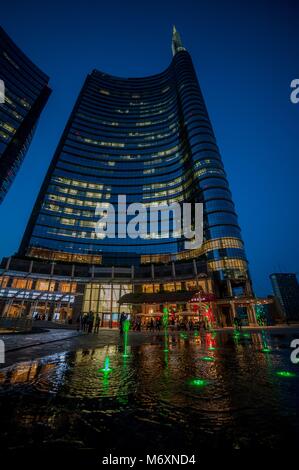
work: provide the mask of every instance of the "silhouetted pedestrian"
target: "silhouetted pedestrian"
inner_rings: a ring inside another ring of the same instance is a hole
[[[100,318],[99,314],[96,314],[95,323],[94,329],[94,333],[99,333],[100,319]]]
[[[83,316],[82,321],[82,329],[85,333],[87,330],[87,315],[86,312]]]
[[[88,333],[92,333],[94,319],[94,315],[93,315],[92,311],[90,311],[87,319],[87,329]]]
[[[119,328],[121,336],[123,334],[123,330],[124,322],[127,318],[127,316],[124,311],[123,313],[122,311],[119,322]]]

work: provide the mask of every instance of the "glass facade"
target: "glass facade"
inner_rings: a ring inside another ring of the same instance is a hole
[[[36,125],[39,116],[46,103],[51,91],[47,85],[49,78],[31,62],[29,58],[16,46],[0,26],[0,79],[4,82],[5,98],[4,103],[0,104],[0,203],[1,203],[11,184],[22,162],[33,135]]]
[[[269,276],[270,278],[274,294],[279,300],[281,306],[284,314],[287,320],[292,320],[299,321],[299,286],[296,273],[274,273]]]
[[[101,322],[101,326],[115,326],[119,319],[120,312],[130,313],[130,309],[129,306],[120,306],[119,300],[122,295],[132,292],[132,285],[128,284],[99,283],[90,283],[86,284],[82,308],[82,312],[88,314],[90,311],[99,315]]]
[[[183,47],[178,33],[174,30],[173,41],[173,59],[169,67],[162,73],[144,78],[120,78],[95,70],[86,79],[64,131],[35,205],[20,248],[20,254],[51,259],[60,259],[110,266],[126,266],[187,260],[201,259],[221,280],[237,272],[247,278],[247,264],[240,230],[225,171],[190,55]],[[146,238],[97,238],[95,230],[99,216],[95,215],[96,204],[117,204],[118,194],[126,194],[127,203],[142,202],[149,208],[161,203],[203,202],[204,206],[204,245],[198,250],[185,251],[182,238],[163,238],[160,234],[149,231]]]

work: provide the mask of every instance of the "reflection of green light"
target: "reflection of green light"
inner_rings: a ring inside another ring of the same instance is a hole
[[[217,349],[216,348],[211,346],[212,347],[210,347],[207,349],[212,351]]]
[[[168,346],[168,334],[167,327],[165,327],[164,332],[164,350],[162,351],[167,352],[169,351]]]
[[[281,377],[296,377],[296,374],[292,372],[288,371],[277,371],[276,374],[277,375]]]
[[[190,381],[190,385],[196,386],[199,387],[203,387],[207,385],[207,381],[203,379],[195,378],[197,379],[193,379]]]
[[[110,360],[108,356],[106,356],[104,364],[104,367],[101,369],[99,370],[105,374],[109,374],[112,370],[110,367]]]
[[[162,350],[164,351],[164,357],[165,367],[165,371],[168,371],[168,356],[169,350],[167,349]]]
[[[265,346],[262,350],[261,348],[261,352],[267,353],[272,351],[271,350],[271,349],[266,347]]]
[[[124,350],[123,357],[125,358],[129,356],[127,352],[128,338],[128,333],[130,326],[130,320],[126,319],[124,322],[123,326],[124,336]]]
[[[245,334],[244,332],[243,337],[250,338],[250,334],[246,333]]]
[[[199,334],[197,330],[195,331],[194,332],[194,336],[199,336]]]
[[[209,356],[204,356],[200,358],[202,359],[200,360],[211,362],[213,362],[215,359]]]

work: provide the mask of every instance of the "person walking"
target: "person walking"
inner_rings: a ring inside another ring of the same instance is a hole
[[[86,313],[83,315],[82,322],[82,331],[86,332],[87,330],[87,319],[88,317]]]
[[[120,333],[121,335],[123,334],[123,330],[124,322],[127,318],[126,314],[124,313],[126,312],[122,312],[120,317],[119,324]]]
[[[97,312],[95,320],[94,333],[98,334],[99,332],[100,321],[100,317],[98,313]]]
[[[87,329],[88,333],[92,333],[93,326],[94,320],[94,316],[92,312],[93,311],[90,311],[88,316],[87,323]]]

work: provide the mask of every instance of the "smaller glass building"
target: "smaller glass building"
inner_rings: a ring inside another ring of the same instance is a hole
[[[274,273],[270,275],[270,278],[274,294],[278,299],[281,305],[284,315],[287,320],[299,320],[299,286],[296,274],[294,273]]]
[[[51,91],[48,85],[49,77],[40,70],[14,43],[0,26],[0,79],[4,85],[4,103],[0,103],[0,203],[2,202],[9,188],[12,183],[23,160],[31,140],[39,117],[47,101]]]

